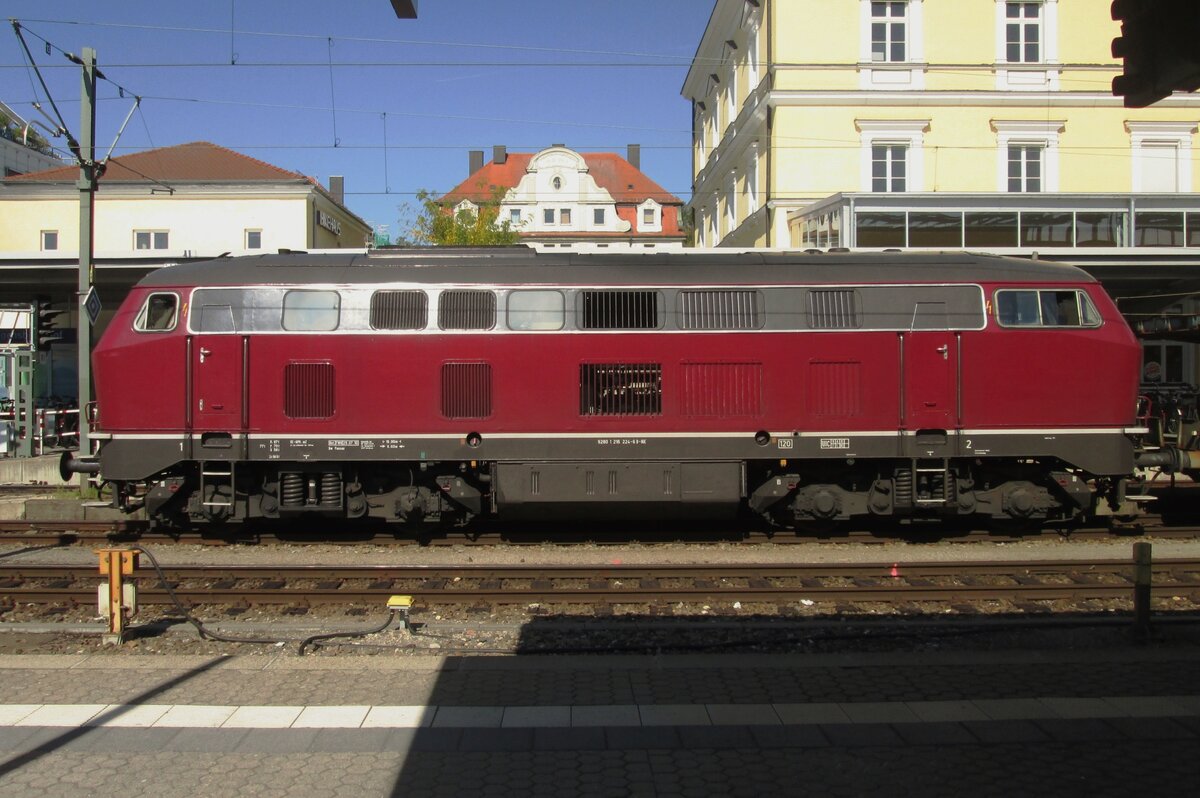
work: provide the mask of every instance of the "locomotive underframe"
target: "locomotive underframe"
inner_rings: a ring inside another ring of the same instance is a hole
[[[1133,443],[1119,430],[949,432],[927,430],[886,434],[795,433],[716,436],[529,437],[485,438],[477,434],[425,438],[216,436],[113,437],[103,444],[104,477],[118,485],[117,502],[131,509],[139,492],[149,515],[178,524],[300,517],[373,518],[402,522],[462,522],[480,514],[512,519],[566,517],[718,517],[746,509],[785,523],[823,522],[865,517],[944,517],[967,516],[1032,521],[1135,512],[1125,497],[1123,476],[1133,471]]]

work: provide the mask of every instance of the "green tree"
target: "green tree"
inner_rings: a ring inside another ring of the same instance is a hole
[[[456,212],[451,208],[439,203],[435,194],[427,190],[417,192],[417,200],[421,209],[416,218],[410,238],[419,245],[447,246],[492,246],[518,243],[520,239],[518,232],[513,230],[508,220],[498,221],[500,206],[504,193],[502,188],[492,187],[490,199],[473,202],[477,210],[462,209]]]

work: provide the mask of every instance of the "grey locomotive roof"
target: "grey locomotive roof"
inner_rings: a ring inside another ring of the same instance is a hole
[[[485,249],[419,249],[376,251],[369,254],[277,254],[221,259],[170,266],[148,274],[139,284],[147,287],[290,284],[370,284],[387,283],[523,285],[713,285],[904,282],[1096,282],[1087,273],[1070,265],[966,253],[850,253],[810,254],[798,252],[697,252],[642,254],[566,254],[536,252],[524,247]]]

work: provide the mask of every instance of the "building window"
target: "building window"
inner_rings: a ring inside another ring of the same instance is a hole
[[[1009,63],[1038,63],[1042,62],[1042,2],[1014,2],[1010,1],[1005,3],[1005,60]]]
[[[1136,192],[1173,192],[1186,193],[1192,191],[1192,139],[1197,130],[1196,122],[1142,122],[1126,121],[1125,126],[1130,135],[1132,150],[1132,190]]]
[[[262,248],[262,231],[247,229],[244,235],[245,249],[249,250]]]
[[[642,221],[644,225],[653,225],[655,222],[655,210],[652,208],[644,208],[642,214]]]
[[[57,230],[43,230],[41,233],[41,250],[46,251],[53,251],[58,249],[58,243],[59,235]]]
[[[907,158],[907,145],[898,143],[878,143],[871,146],[871,192],[904,192],[906,188]]]
[[[906,43],[907,39],[907,2],[871,2],[871,61],[897,63],[907,61]]]
[[[135,231],[135,249],[140,250],[164,250],[168,248],[169,235],[168,231]]]
[[[593,211],[593,223],[597,226],[601,226],[605,224],[605,209],[601,208],[595,208]]]
[[[567,208],[559,210],[559,223],[563,225],[570,225],[572,220],[572,214],[571,209]]]
[[[997,190],[1003,192],[1058,192],[1058,149],[1059,137],[1065,128],[1065,121],[992,120],[991,125],[997,136]]]
[[[543,218],[544,224],[551,225],[555,224],[555,211],[552,209],[543,209]]]
[[[521,213],[520,209],[511,209],[509,219],[510,225],[515,226],[519,225],[521,222]]]
[[[1029,193],[1042,191],[1043,159],[1044,146],[1034,144],[1009,144],[1008,149],[1008,192],[1013,193]]]

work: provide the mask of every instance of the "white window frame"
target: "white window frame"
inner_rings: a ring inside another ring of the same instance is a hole
[[[872,181],[872,147],[876,144],[900,144],[906,146],[906,178],[905,193],[919,192],[924,190],[923,134],[929,130],[930,119],[920,120],[856,120],[855,125],[860,132],[861,140],[860,158],[861,190],[865,192],[873,192]]]
[[[169,230],[159,229],[139,229],[133,231],[133,251],[140,251],[137,246],[137,239],[139,235],[144,234],[150,236],[150,247],[146,248],[148,251],[161,250],[168,250],[170,247]],[[155,242],[158,235],[166,236],[164,242],[166,246],[160,247],[155,246]]]
[[[1041,145],[1043,149],[1043,169],[1041,193],[1059,191],[1059,137],[1065,128],[1065,121],[1059,120],[1053,121],[991,120],[991,126],[997,136],[996,183],[998,192],[1008,193],[1008,148],[1010,144],[1028,144]]]
[[[41,251],[58,251],[61,238],[59,230],[55,229],[41,230],[39,238]],[[54,246],[49,248],[46,244],[48,234],[53,234],[54,238]]]
[[[1006,193],[1042,193],[1045,188],[1045,143],[1036,142],[1012,141],[1007,145],[1006,160]],[[1029,188],[1029,182],[1032,178],[1028,173],[1029,167],[1033,163],[1037,164],[1039,173],[1036,178],[1039,186],[1035,189]],[[1010,173],[1014,158],[1012,158],[1014,147],[1020,152],[1021,156],[1017,161],[1020,165],[1021,174],[1015,177]],[[1014,189],[1011,182],[1016,179],[1020,187]],[[1036,152],[1036,158],[1029,157],[1032,152]]]
[[[244,230],[243,244],[245,250],[259,250],[263,248],[262,229],[258,228],[248,228]],[[259,245],[256,247],[250,247],[250,235],[253,233],[257,233],[259,237]]]
[[[1132,154],[1132,192],[1145,191],[1143,170],[1144,160],[1150,148],[1166,145],[1174,145],[1176,149],[1176,184],[1179,193],[1191,192],[1193,183],[1192,178],[1193,167],[1192,138],[1199,128],[1196,122],[1147,122],[1125,121],[1125,129],[1130,135]]]
[[[597,227],[603,227],[607,225],[607,213],[605,208],[592,208],[592,226]],[[599,219],[597,219],[597,214],[599,214]]]
[[[647,199],[638,206],[637,213],[637,222],[639,232],[662,232],[662,212],[661,205],[652,199]],[[648,223],[644,221],[646,210],[652,213],[652,221]]]
[[[921,90],[925,89],[925,73],[927,65],[925,61],[923,28],[923,0],[903,0],[906,4],[905,26],[906,32],[906,60],[901,62],[872,61],[872,0],[859,0],[860,55],[859,59],[860,89]]]
[[[463,200],[454,207],[454,214],[457,216],[461,211],[466,211],[473,216],[477,215],[478,211],[478,206],[474,203],[468,200]]]
[[[1056,91],[1060,88],[1061,65],[1058,60],[1058,0],[995,0],[995,19],[996,89],[1004,91]],[[1009,1],[1016,2],[1034,2],[1041,5],[1040,26],[1041,43],[1040,62],[1007,62],[1007,23],[1006,8]]]
[[[511,208],[509,211],[509,220],[510,227],[516,227],[522,225],[522,216],[521,209],[517,208]]]
[[[730,235],[738,228],[738,222],[736,200],[737,195],[736,188],[737,176],[735,171],[729,176],[726,188],[724,201],[725,207],[724,219],[725,235]]]
[[[543,208],[541,222],[543,226],[553,226],[556,224],[557,216],[557,211],[553,208]]]

